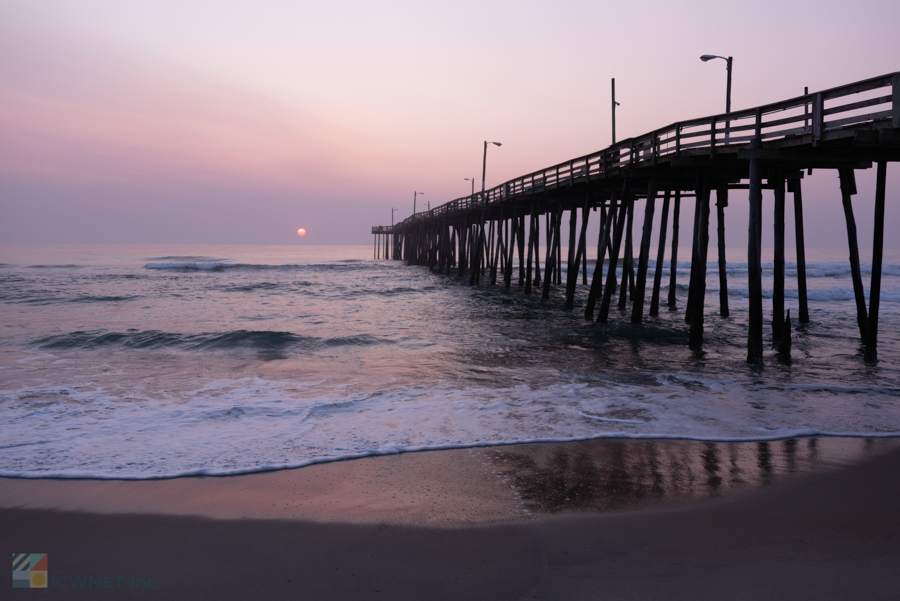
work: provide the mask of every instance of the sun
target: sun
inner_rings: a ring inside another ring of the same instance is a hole
[[[300,236],[305,236],[306,232],[307,231],[303,228],[301,228],[297,230],[297,234]]]

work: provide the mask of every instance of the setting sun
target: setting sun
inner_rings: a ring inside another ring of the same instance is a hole
[[[303,236],[306,234],[306,230],[302,228],[298,229],[297,233],[299,236]]]

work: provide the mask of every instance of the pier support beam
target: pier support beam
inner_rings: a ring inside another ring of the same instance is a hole
[[[525,215],[523,214],[518,216],[517,232],[518,232],[517,242],[519,261],[519,286],[522,287],[525,285],[525,254],[524,250],[525,238]],[[515,214],[519,214],[517,210]]]
[[[633,301],[631,322],[637,324],[642,322],[646,283],[653,219],[655,208],[655,201],[657,193],[656,179],[651,179],[648,185],[640,250],[636,286]]]
[[[696,286],[695,282],[699,260],[698,255],[698,244],[699,242],[697,234],[700,228],[701,192],[700,174],[698,174],[697,182],[695,185],[695,208],[693,220],[690,272],[688,287],[688,295],[685,310],[685,322],[690,323],[693,313],[693,299]]]
[[[867,328],[865,342],[866,346],[865,353],[867,360],[874,360],[876,356],[878,322],[883,254],[884,230],[885,197],[886,185],[886,161],[877,162],[875,218],[873,241],[872,274],[871,278],[870,299]]]
[[[536,219],[534,202],[532,204],[529,219],[529,233],[527,245],[526,276],[524,294],[531,294],[532,290],[533,276],[532,265],[535,235],[535,223]]]
[[[558,274],[559,269],[557,264],[560,245],[560,232],[563,210],[562,206],[559,206],[556,214],[549,214],[550,217],[552,233],[551,241],[548,249],[549,255],[547,265],[554,265],[555,274],[551,274],[546,270],[543,284],[542,299],[549,299],[550,287],[555,278],[551,277]]]
[[[762,364],[763,358],[763,317],[761,271],[761,243],[762,193],[761,168],[760,159],[749,159],[749,214],[748,237],[748,279],[749,305],[748,328],[748,348],[747,363]],[[751,149],[757,149],[762,146],[757,138],[751,142]]]
[[[544,272],[543,276],[545,281],[550,280],[552,284],[555,264],[555,258],[552,262],[553,250],[555,246],[553,235],[553,231],[556,220],[555,217],[555,209],[550,209],[545,215],[545,253]]]
[[[795,241],[797,264],[799,307],[798,322],[803,323],[809,323],[807,288],[804,233],[801,186],[802,179],[790,179],[788,183],[788,190],[793,193],[793,197],[795,224]]]
[[[537,287],[541,286],[540,248],[540,215],[535,208],[533,210],[534,244],[534,267],[535,271],[534,276],[534,286]]]
[[[504,275],[504,286],[507,290],[511,287],[511,283],[513,270],[513,261],[515,256],[516,238],[520,235],[518,231],[518,218],[515,212],[511,220],[510,220],[509,243],[507,250],[507,257]]]
[[[588,284],[587,267],[586,244],[586,231],[581,237],[581,242],[579,248],[581,256],[582,274],[582,285],[586,286]],[[590,202],[587,202],[582,212],[582,218],[584,223],[587,223],[591,211]],[[590,192],[589,194],[589,201],[590,199]]]
[[[784,326],[785,304],[785,257],[784,253],[785,245],[784,237],[785,233],[785,182],[783,178],[778,177],[768,180],[774,191],[774,268],[773,291],[772,338],[776,343],[781,341]]]
[[[634,200],[628,203],[625,239],[625,246],[623,256],[623,275],[618,304],[620,309],[626,309],[628,298],[634,299],[635,289],[633,262],[633,234],[632,236],[633,224]]]
[[[610,304],[615,287],[616,269],[625,226],[628,208],[633,201],[630,178],[626,177],[623,184],[622,201],[618,214],[616,225],[616,230],[608,268],[606,284],[603,290],[601,305],[598,317],[598,322],[607,324]],[[623,286],[626,285],[624,274],[623,276]]]
[[[598,249],[598,256],[590,287],[585,309],[585,319],[589,321],[593,320],[594,311],[597,297],[601,294],[602,287],[603,267],[605,254],[605,250],[608,245],[613,220],[613,216],[616,210],[616,201],[614,193],[610,199],[608,213],[605,207],[601,206],[601,222],[599,234]]]
[[[570,208],[567,265],[566,295],[565,306],[571,308],[570,296],[573,302],[574,296],[575,280],[573,280],[573,274],[576,279],[579,265],[576,261],[576,246],[577,240],[576,236],[577,226],[577,208],[573,206]]]
[[[857,320],[862,341],[866,341],[867,313],[860,268],[857,233],[851,200],[853,195],[857,193],[853,169],[841,168],[839,172],[841,192],[847,230],[849,250],[850,254],[851,272],[857,309]]]
[[[649,313],[650,316],[657,316],[659,312],[659,300],[663,269],[668,217],[670,201],[670,191],[666,190],[664,196],[660,224],[659,240],[654,277],[654,282]]]
[[[574,258],[573,267],[569,272],[567,277],[566,304],[566,308],[571,308],[574,303],[574,297],[578,279],[578,274],[586,246],[586,241],[585,239],[589,216],[589,208],[591,197],[590,193],[588,193],[582,213],[582,222],[577,247]],[[577,211],[573,207],[573,215]]]
[[[680,204],[680,191],[676,191],[674,199],[673,208],[672,232],[673,232],[670,261],[670,280],[668,294],[668,307],[674,309],[676,305],[677,267],[677,254],[679,238]]]
[[[707,172],[701,171],[698,180],[697,190],[699,207],[698,228],[696,233],[698,262],[695,280],[691,283],[691,299],[692,309],[689,345],[692,350],[700,349],[703,343],[704,313],[709,236],[709,218],[710,210],[709,206],[710,192]]]
[[[459,246],[458,259],[458,277],[463,277],[467,266],[467,256],[466,252],[467,248],[467,240],[468,226],[465,220],[459,229],[458,242]]]
[[[727,318],[730,314],[728,300],[727,267],[725,244],[725,219],[724,210],[728,205],[728,187],[722,186],[716,190],[717,226],[718,266],[719,272],[720,294],[720,315]]]

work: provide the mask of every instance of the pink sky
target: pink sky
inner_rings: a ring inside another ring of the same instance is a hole
[[[609,78],[617,77],[619,139],[681,120],[724,111],[724,61],[700,62],[701,53],[735,56],[733,106],[739,109],[853,81],[900,70],[896,25],[900,12],[897,2],[823,2],[681,2],[601,3],[597,2],[305,3],[274,1],[7,1],[0,5],[0,242],[299,243],[297,227],[308,229],[302,244],[370,244],[369,226],[388,223],[394,206],[399,220],[411,214],[413,190],[425,190],[421,201],[439,205],[469,191],[465,177],[480,177],[482,140],[500,140],[504,146],[489,149],[488,186],[604,147],[609,144]],[[835,175],[818,171],[806,184],[810,246],[840,246],[845,238]],[[862,245],[871,244],[871,173],[863,173],[857,205]],[[896,231],[900,168],[889,169],[888,231]],[[744,203],[737,197],[729,244],[745,245]],[[888,247],[899,248],[900,241],[888,236]]]

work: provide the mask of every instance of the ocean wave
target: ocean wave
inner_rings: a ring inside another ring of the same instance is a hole
[[[205,272],[209,271],[216,272],[237,270],[260,271],[270,270],[275,271],[294,271],[298,270],[321,271],[352,271],[362,269],[373,269],[379,266],[361,261],[343,261],[332,263],[292,264],[256,264],[232,263],[221,261],[178,261],[180,262],[148,263],[143,268],[154,270],[167,270],[187,272]]]
[[[95,303],[118,302],[127,302],[140,297],[133,295],[80,295],[72,297],[46,292],[18,291],[13,290],[6,293],[0,293],[0,302],[12,304],[41,305],[45,305],[61,303]]]
[[[204,256],[189,256],[176,255],[172,256],[149,257],[145,260],[152,261],[168,261],[191,262],[219,262],[226,261],[226,259],[222,259]]]
[[[73,264],[60,264],[58,265],[31,265],[27,268],[34,269],[76,269],[84,266]]]
[[[223,333],[182,334],[155,330],[128,332],[97,331],[79,331],[42,338],[34,341],[35,347],[47,350],[60,349],[76,349],[91,350],[115,347],[144,350],[165,349],[192,351],[252,350],[257,351],[315,351],[338,347],[369,346],[393,343],[390,340],[365,334],[330,338],[322,338],[298,335],[290,332],[239,330]]]
[[[767,382],[758,386],[688,374],[657,375],[655,386],[616,383],[529,385],[459,389],[453,382],[435,385],[402,385],[359,392],[360,380],[348,382],[347,389],[308,394],[315,385],[307,381],[299,395],[297,379],[246,378],[198,381],[200,387],[178,391],[167,385],[162,391],[96,386],[40,386],[0,391],[0,424],[15,425],[0,451],[0,475],[26,477],[147,479],[194,475],[227,475],[296,467],[351,458],[428,450],[612,438],[726,442],[771,441],[803,436],[849,436],[868,439],[898,437],[896,392],[878,385],[873,391],[846,385],[839,390],[825,382],[806,381],[784,389]]]

